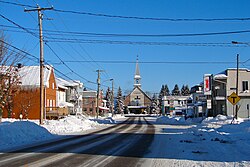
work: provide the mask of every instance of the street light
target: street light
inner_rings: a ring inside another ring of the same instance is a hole
[[[232,44],[241,44],[250,46],[250,43],[248,42],[243,42],[235,41],[231,41]]]

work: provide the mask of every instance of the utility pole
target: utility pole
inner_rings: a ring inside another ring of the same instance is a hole
[[[236,94],[238,97],[238,88],[239,74],[239,54],[237,54],[237,66],[236,79]],[[238,114],[238,106],[236,103],[236,108],[235,117],[237,120]]]
[[[37,11],[38,13],[39,31],[40,50],[40,124],[43,124],[44,111],[47,112],[44,109],[44,60],[43,43],[42,25],[42,15],[41,11],[46,10],[52,10],[53,8],[54,7],[46,8],[41,8],[41,7],[37,5],[37,8],[33,9],[28,9],[30,10],[25,9],[24,12],[28,12]]]
[[[100,72],[105,72],[102,70],[96,70],[97,74],[98,72],[97,85],[98,85],[97,90],[97,106],[96,110],[97,108],[96,114],[97,112],[97,118],[98,120],[99,110],[99,102],[100,96],[99,98],[100,94],[100,84],[101,86],[100,77]]]

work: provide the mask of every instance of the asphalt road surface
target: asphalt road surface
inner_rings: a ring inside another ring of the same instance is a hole
[[[147,121],[147,117],[138,117],[128,117],[124,122],[89,134],[72,136],[54,141],[11,152],[0,154],[0,166],[23,166],[27,167],[36,166],[61,166],[59,167],[68,166],[87,166],[91,167],[98,166],[109,166],[107,167],[117,166],[121,167],[126,166],[143,166],[145,160],[143,157],[147,154],[154,138],[155,131],[155,127]]]

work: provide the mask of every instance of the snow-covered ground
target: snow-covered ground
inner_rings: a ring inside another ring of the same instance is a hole
[[[14,119],[2,119],[2,123],[0,125],[0,151],[6,149],[13,148],[29,144],[50,140],[62,137],[64,135],[68,135],[81,134],[89,130],[101,128],[105,128],[109,124],[113,124],[124,116],[117,115],[114,119],[110,117],[105,118],[99,117],[98,119],[92,118],[87,118],[81,115],[79,116],[69,116],[59,120],[46,120],[44,125],[39,126],[39,120],[22,120],[22,121]]]
[[[207,118],[201,122],[201,120],[192,120],[190,119],[186,121],[180,117],[158,117],[156,126],[158,126],[154,142],[152,146],[151,151],[147,156],[149,159],[148,166],[164,166],[168,164],[167,166],[250,166],[250,121],[241,119],[232,122],[232,117],[228,117],[220,115],[215,118]]]
[[[190,119],[186,120],[182,117],[149,117],[146,119],[154,124],[156,132],[150,151],[146,156],[146,165],[151,166],[250,166],[250,120],[239,119],[232,122],[232,117],[228,117],[219,115],[215,118],[206,118],[205,120],[197,119]],[[120,121],[124,120],[123,116],[94,119],[96,118],[87,118],[83,116],[70,116],[63,119],[46,121],[46,122],[43,126],[39,126],[38,121],[22,121],[10,119],[3,119],[3,121],[0,125],[0,151],[13,147],[22,145],[50,140],[63,136],[73,134],[82,134],[89,130],[102,128]]]

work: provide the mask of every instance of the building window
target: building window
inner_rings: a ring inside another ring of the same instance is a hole
[[[54,83],[52,83],[52,89],[54,89]]]
[[[242,81],[242,83],[243,91],[249,90],[248,89],[248,81]]]

